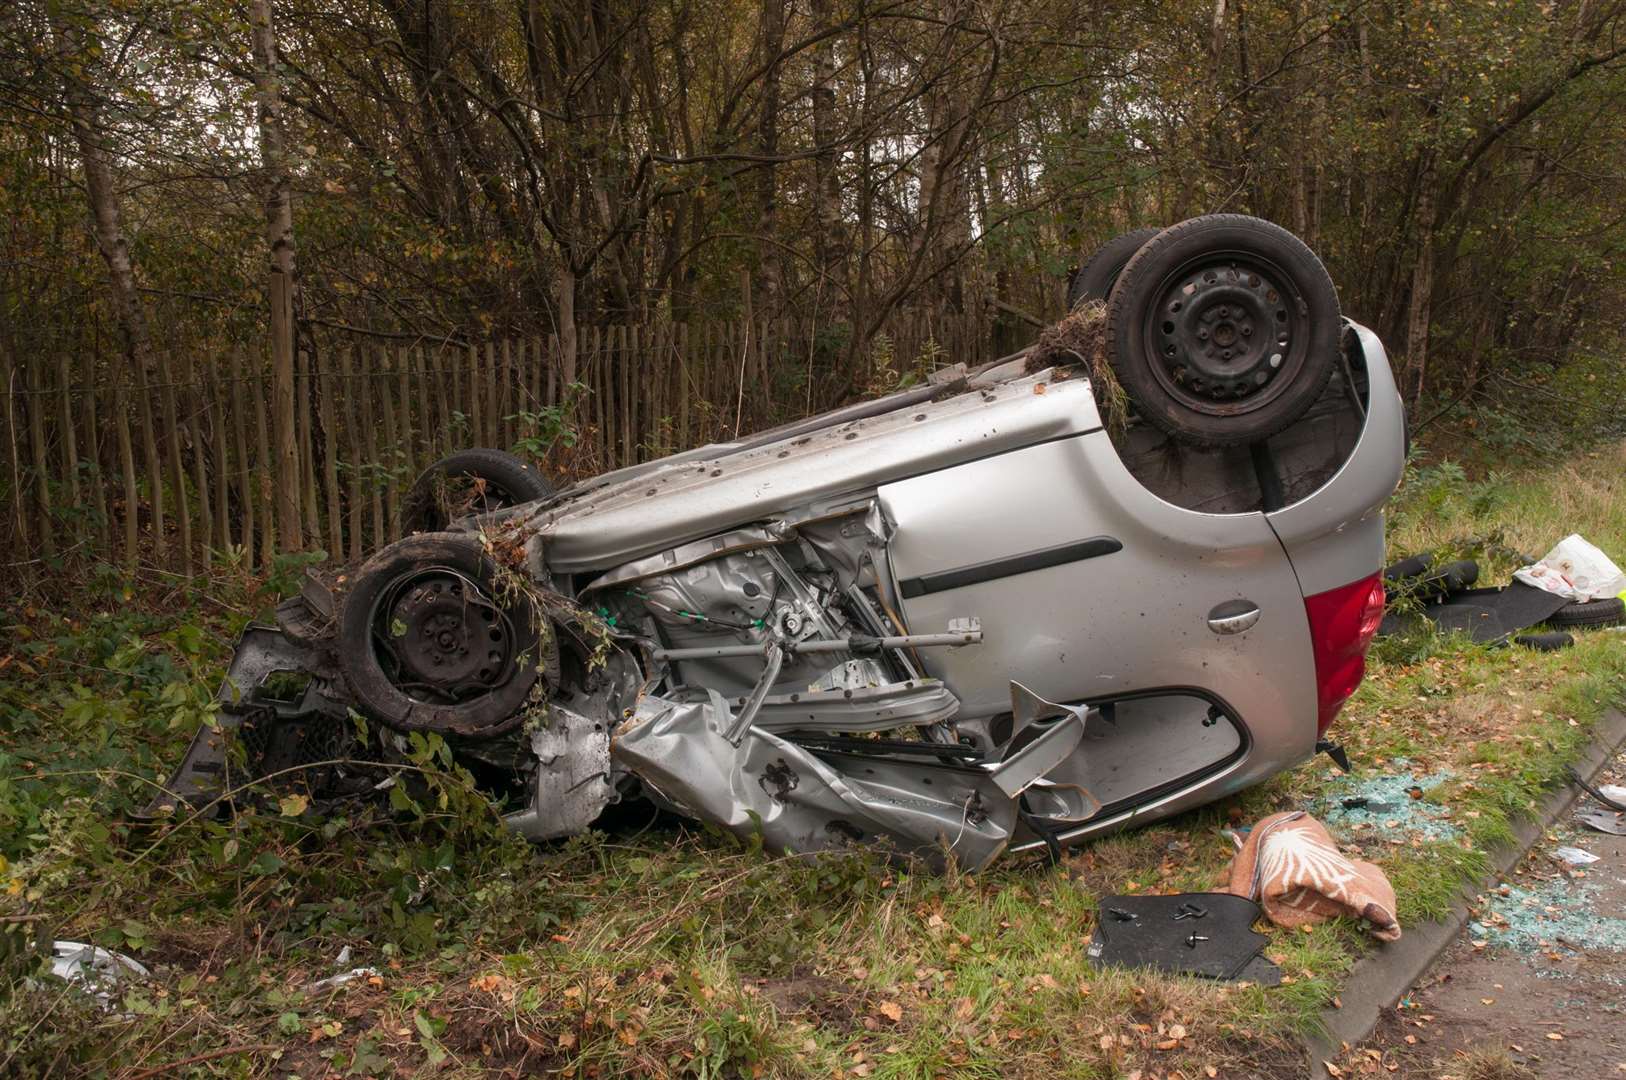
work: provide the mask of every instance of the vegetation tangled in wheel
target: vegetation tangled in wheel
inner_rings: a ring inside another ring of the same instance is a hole
[[[407,537],[381,550],[355,573],[341,613],[337,649],[346,682],[365,711],[398,730],[489,736],[505,732],[524,720],[524,706],[539,678],[544,619],[524,589],[503,587],[504,574],[475,535],[430,533]]]
[[[430,465],[416,480],[402,502],[402,533],[420,533],[440,531],[459,518],[497,511],[548,497],[554,493],[554,488],[535,467],[505,451],[486,448],[472,448],[455,452]]]

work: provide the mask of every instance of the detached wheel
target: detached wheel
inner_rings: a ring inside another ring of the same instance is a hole
[[[1302,416],[1324,390],[1337,359],[1342,317],[1334,285],[1320,261],[1296,236],[1269,222],[1247,216],[1223,214],[1194,218],[1161,231],[1130,257],[1109,296],[1108,355],[1120,382],[1146,419],[1183,441],[1204,447],[1254,443],[1280,432]]]
[[[1157,228],[1142,228],[1119,235],[1101,246],[1085,261],[1069,283],[1068,310],[1072,311],[1082,303],[1090,301],[1106,301],[1123,268],[1142,246],[1162,231]]]
[[[502,450],[476,448],[456,452],[431,465],[415,481],[402,503],[402,527],[405,534],[442,531],[452,520],[491,512],[544,498],[554,494],[554,489],[535,467]]]
[[[353,577],[339,620],[337,651],[346,682],[362,711],[398,730],[489,736],[509,730],[523,721],[522,709],[538,679],[542,639],[542,617],[529,595],[498,587],[498,568],[475,537],[464,534],[428,533],[403,539],[377,552]]]
[[[1554,627],[1602,627],[1615,625],[1626,619],[1626,603],[1619,597],[1573,602],[1565,605],[1547,620],[1547,625]]]

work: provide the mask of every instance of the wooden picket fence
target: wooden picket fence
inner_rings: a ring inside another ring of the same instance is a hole
[[[328,340],[296,356],[293,482],[283,483],[271,403],[271,368],[262,350],[230,349],[223,355],[160,354],[150,372],[95,356],[0,358],[0,435],[6,442],[0,489],[9,505],[0,526],[6,572],[25,579],[89,561],[151,566],[189,576],[221,560],[269,567],[279,551],[319,550],[351,560],[399,536],[400,501],[419,471],[447,453],[470,446],[492,446],[545,455],[544,467],[560,480],[645,461],[688,447],[751,432],[823,408],[853,389],[851,375],[836,377],[815,329],[782,321],[607,326],[580,330],[573,366],[554,337],[513,337],[470,344],[424,343],[395,346],[357,338]],[[880,385],[912,368],[987,358],[988,326],[980,315],[946,319],[905,312],[891,324],[879,366],[867,376]],[[298,535],[277,535],[290,510]]]

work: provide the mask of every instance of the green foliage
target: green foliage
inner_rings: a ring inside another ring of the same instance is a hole
[[[545,461],[556,447],[569,448],[575,446],[579,436],[577,413],[580,409],[584,398],[591,391],[582,382],[572,382],[565,386],[562,400],[554,405],[541,407],[533,411],[522,410],[505,418],[520,424],[520,432],[512,448],[514,453],[539,461]]]

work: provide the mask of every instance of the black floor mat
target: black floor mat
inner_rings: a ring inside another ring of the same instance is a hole
[[[1088,949],[1089,958],[1101,965],[1150,968],[1171,974],[1186,974],[1224,980],[1244,979],[1269,985],[1279,982],[1280,970],[1259,955],[1268,938],[1250,929],[1263,913],[1256,903],[1228,893],[1190,893],[1173,896],[1107,896],[1100,901],[1097,927]]]
[[[1465,631],[1473,641],[1486,643],[1502,639],[1513,633],[1544,622],[1570,601],[1561,596],[1516,581],[1504,587],[1463,590],[1453,594],[1446,600],[1425,605],[1421,614],[1446,631]],[[1404,628],[1406,616],[1386,615],[1379,633],[1394,633]]]

